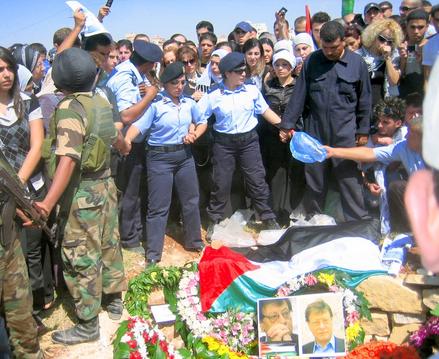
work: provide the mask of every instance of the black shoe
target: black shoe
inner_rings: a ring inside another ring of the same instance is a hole
[[[106,310],[110,319],[113,320],[118,320],[122,317],[123,309],[123,305],[121,297],[121,293],[119,292],[120,293],[104,294],[103,297],[103,306]]]
[[[265,230],[280,230],[281,228],[277,222],[276,219],[272,218],[272,219],[263,220],[262,223],[262,229]]]
[[[188,247],[184,246],[184,249],[189,252],[195,252],[199,253],[202,252],[205,247],[202,243],[201,245],[194,247]]]
[[[98,340],[100,336],[99,331],[99,323],[98,316],[92,319],[87,321],[80,320],[78,324],[73,327],[66,330],[61,331],[57,331],[52,334],[52,340],[56,343],[71,345],[83,343],[90,342]]]
[[[161,260],[155,259],[146,259],[146,267],[148,267],[157,266],[160,261]]]

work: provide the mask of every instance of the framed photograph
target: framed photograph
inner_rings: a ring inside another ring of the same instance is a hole
[[[298,319],[298,324],[300,328],[299,335],[299,352],[301,356],[314,358],[321,357],[342,356],[346,354],[346,350],[343,303],[343,298],[341,293],[321,293],[323,294],[302,295],[296,297],[296,307],[301,316]]]
[[[296,301],[297,297],[278,297],[274,298],[259,299],[257,304],[258,326],[259,358],[266,359],[287,359],[299,356],[299,339],[298,334],[299,328],[297,319],[299,314],[296,310]]]

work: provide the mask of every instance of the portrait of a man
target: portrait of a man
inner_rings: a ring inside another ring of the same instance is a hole
[[[302,346],[302,354],[320,354],[324,356],[335,353],[340,353],[345,352],[345,342],[343,338],[336,337],[333,332],[333,312],[329,304],[321,299],[319,299],[307,305],[305,312],[305,318],[309,331],[313,334],[314,340]]]
[[[289,343],[294,344],[297,349],[298,339],[298,335],[293,333],[292,304],[288,298],[276,298],[259,302],[259,321],[261,330],[265,335],[260,337],[260,342],[273,343]]]

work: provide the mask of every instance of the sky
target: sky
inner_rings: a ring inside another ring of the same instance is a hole
[[[114,0],[110,15],[104,20],[104,24],[115,40],[123,39],[127,33],[145,33],[149,35],[159,35],[167,39],[174,33],[182,33],[192,40],[196,39],[195,30],[196,23],[201,20],[208,20],[213,23],[216,35],[226,35],[233,30],[236,24],[241,21],[246,20],[256,23],[266,23],[270,32],[274,21],[274,12],[283,7],[288,9],[286,16],[291,25],[297,16],[304,15],[306,3],[310,6],[311,14],[320,11],[325,11],[335,18],[341,15],[341,0],[252,0],[248,1],[238,0],[190,0],[176,1],[156,0],[152,1],[144,0]],[[72,12],[63,0],[1,0],[2,6],[2,20],[0,24],[0,45],[7,47],[16,42],[24,43],[41,42],[48,48],[52,48],[52,37],[54,32],[61,27],[73,27]],[[100,6],[104,5],[105,0],[78,0],[92,12],[97,13]],[[362,13],[365,5],[371,0],[355,0],[355,13]],[[394,6],[394,12],[398,12],[400,0],[391,0]]]

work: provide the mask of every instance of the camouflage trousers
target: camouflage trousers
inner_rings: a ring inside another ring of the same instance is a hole
[[[126,290],[126,283],[119,234],[116,188],[112,178],[96,180],[82,180],[74,195],[65,229],[62,244],[62,255],[64,266],[64,278],[71,295],[74,299],[78,318],[84,320],[89,320],[97,316],[100,310],[102,293],[107,294],[116,293]]]
[[[17,236],[10,244],[9,249],[0,245],[0,296],[2,300],[2,311],[4,311],[6,321],[10,336],[9,338],[13,353],[15,358],[40,358],[42,355],[39,348],[36,323],[32,316],[32,296],[27,269],[21,246]]]

